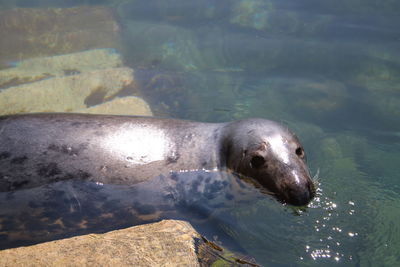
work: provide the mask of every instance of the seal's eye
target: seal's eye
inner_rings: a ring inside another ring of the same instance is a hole
[[[303,159],[305,155],[304,150],[300,147],[298,147],[295,151],[296,155]]]
[[[253,156],[251,160],[250,165],[253,168],[259,168],[264,165],[265,161],[265,160],[262,156],[256,155],[257,156]]]

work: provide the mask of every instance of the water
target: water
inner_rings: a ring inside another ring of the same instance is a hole
[[[151,105],[156,115],[204,121],[225,121],[247,117],[262,117],[276,120],[286,124],[297,133],[306,149],[311,172],[319,177],[318,195],[306,210],[298,211],[270,199],[257,199],[251,204],[217,212],[212,222],[234,242],[239,243],[242,250],[265,266],[400,266],[400,185],[399,181],[400,145],[400,37],[399,19],[400,5],[397,1],[350,0],[334,1],[292,0],[192,1],[188,0],[150,1],[85,1],[85,5],[102,5],[112,8],[121,26],[121,46],[116,48],[123,54],[124,63],[134,69],[143,96]],[[48,1],[2,0],[2,9],[13,7],[76,7],[83,1]],[[2,51],[0,57],[6,57],[6,51]],[[123,94],[132,94],[128,89]]]

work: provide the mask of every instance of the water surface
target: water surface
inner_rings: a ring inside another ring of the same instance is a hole
[[[400,27],[400,4],[395,1],[349,0],[333,1],[293,0],[278,1],[274,0],[196,1],[192,0],[144,1],[93,1],[85,1],[85,5],[102,5],[112,9],[121,26],[121,51],[125,64],[134,69],[144,97],[151,105],[156,115],[203,121],[225,121],[249,117],[261,117],[277,120],[287,125],[298,134],[304,145],[312,174],[318,176],[319,186],[317,198],[304,210],[298,210],[281,204],[271,198],[256,199],[250,204],[217,211],[210,224],[217,225],[221,236],[229,235],[232,243],[240,243],[241,250],[264,266],[400,266],[400,260],[400,176]],[[3,10],[14,7],[79,7],[82,1],[8,0],[1,3]],[[217,234],[207,238],[219,240]]]

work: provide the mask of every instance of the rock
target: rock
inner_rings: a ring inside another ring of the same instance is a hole
[[[189,224],[182,221],[162,221],[162,222],[113,231],[105,234],[93,234],[49,242],[32,246],[6,250],[0,252],[0,265],[5,266],[67,266],[83,266],[87,265],[116,266],[174,266],[178,265],[187,266],[199,266],[195,250],[194,238],[199,238],[199,236]]]
[[[0,71],[0,87],[7,87],[29,82],[32,82],[55,76],[61,76],[74,74],[78,74],[84,72],[102,69],[121,67],[122,65],[122,60],[120,55],[113,49],[95,49],[64,55],[29,59],[18,62],[15,67],[6,69]]]
[[[183,221],[166,220],[156,223],[137,226],[121,230],[112,231],[104,234],[92,234],[54,241],[31,246],[4,250],[0,252],[0,266],[118,266],[210,266],[213,262],[224,263],[234,263],[230,260],[226,260],[221,254],[222,248],[202,238],[192,227],[189,223]]]
[[[259,30],[263,29],[268,28],[269,25],[270,13],[276,9],[273,6],[272,2],[268,1],[252,0],[242,0],[237,2],[233,7],[233,11],[230,20],[231,24],[236,24],[243,27],[250,27]]]
[[[131,96],[127,96],[129,97],[117,98],[112,100],[89,108],[77,111],[77,112],[82,113],[102,114],[123,115],[147,116],[153,116],[152,112],[149,106],[143,99],[137,97]]]
[[[364,90],[363,94],[360,94],[360,101],[368,108],[365,112],[369,112],[368,116],[380,122],[382,128],[391,129],[396,131],[400,131],[399,117],[400,119],[400,100],[399,95],[400,71],[395,66],[399,64],[399,60],[394,53],[390,54],[390,60],[383,58],[383,61],[375,60],[370,62],[366,62],[353,81],[356,86]]]
[[[145,101],[137,97],[132,97],[117,98],[110,101],[118,92],[128,86],[135,86],[133,74],[133,70],[129,68],[123,68],[121,56],[113,49],[95,49],[86,51],[56,56],[29,59],[18,62],[15,67],[0,71],[0,86],[7,87],[0,92],[0,103],[2,107],[0,115],[31,112],[71,112],[128,115],[137,115],[152,116],[152,111]]]
[[[136,66],[144,68],[153,68],[155,67],[168,70],[176,70],[191,71],[199,69],[208,68],[215,62],[204,61],[203,54],[198,43],[198,38],[190,31],[182,27],[166,24],[162,24],[151,22],[130,22],[128,21],[125,26],[126,46],[129,50],[123,53],[126,57],[126,62],[134,62]]]
[[[163,22],[163,24],[172,24],[185,26],[189,24],[202,25],[220,21],[230,10],[228,4],[231,4],[227,1],[198,1],[174,0],[173,4],[167,1],[159,0],[154,0],[143,5],[143,3],[132,1],[121,1],[117,8],[119,16],[123,17],[123,20],[148,21],[149,19],[149,11],[151,11],[151,20]],[[172,4],[174,8],[170,8]]]
[[[1,108],[0,115],[33,112],[65,112],[76,111],[84,109],[91,105],[90,102],[100,103],[116,94],[125,87],[134,83],[133,69],[127,68],[114,68],[87,72],[80,74],[53,78],[13,87],[8,88],[0,92],[0,104]]]
[[[282,118],[283,114],[289,113],[294,117],[306,117],[310,120],[321,121],[345,108],[347,103],[346,101],[349,97],[348,88],[342,83],[336,81],[325,79],[316,80],[296,78],[287,79],[275,78],[271,79],[267,79],[265,85],[263,86],[271,88],[270,95],[266,95],[262,98],[258,97],[259,100],[258,105],[264,105],[269,106],[264,103],[275,106],[275,110],[280,110],[280,114],[277,118]],[[253,106],[255,110],[257,110],[254,104]],[[263,88],[260,88],[260,94]]]
[[[347,89],[344,84],[336,81],[330,80],[325,80],[320,82],[316,81],[301,80],[297,80],[295,84],[292,84],[293,88],[290,88],[291,93],[296,95],[297,99],[293,99],[297,109],[307,109],[310,113],[321,112],[329,112],[334,111],[342,107],[345,101],[348,96]]]
[[[2,35],[0,45],[0,69],[9,66],[10,62],[36,57],[70,53],[89,49],[100,48],[119,48],[119,34],[120,28],[114,17],[112,9],[103,6],[81,6],[70,8],[24,8],[6,9],[0,11],[0,31]]]
[[[307,13],[306,16],[303,12],[288,8],[281,8],[279,2],[267,0],[241,0],[235,2],[232,6],[232,11],[229,22],[240,27],[250,28],[266,32],[270,34],[276,34],[280,35],[287,34],[299,34],[309,36],[314,36],[326,31],[334,19],[334,16],[323,14],[315,14]]]

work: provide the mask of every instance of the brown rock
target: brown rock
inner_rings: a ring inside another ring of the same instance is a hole
[[[113,231],[105,234],[93,234],[49,242],[28,247],[24,247],[0,251],[0,265],[3,266],[179,266],[199,266],[194,245],[194,238],[198,236],[194,229],[187,222],[166,220],[158,223],[138,226],[126,229]]]
[[[47,56],[59,54],[63,54],[96,48],[119,48],[119,27],[110,8],[99,6],[81,6],[70,8],[46,8],[42,9],[30,8],[19,8],[0,11],[0,30],[1,34],[0,43],[0,68],[4,68],[11,62],[34,57]]]
[[[34,112],[65,112],[76,111],[87,108],[88,105],[85,102],[92,98],[97,98],[101,100],[106,99],[116,94],[126,86],[131,85],[134,81],[133,70],[129,68],[114,68],[82,73],[83,74],[73,75],[42,80],[36,82],[8,88],[0,92],[0,115]]]
[[[149,106],[143,99],[137,97],[131,96],[127,96],[129,97],[117,98],[112,100],[86,109],[80,110],[77,112],[82,113],[103,114],[120,115],[124,115],[147,116],[153,116],[152,112]]]
[[[221,262],[222,257],[218,256],[222,248],[209,246],[205,240],[195,231],[189,223],[183,221],[166,220],[156,223],[137,226],[121,230],[114,231],[103,234],[92,234],[54,241],[31,246],[0,251],[0,266],[124,266],[206,266],[217,260]],[[205,255],[207,255],[207,259],[201,258]],[[200,250],[202,255],[198,254]]]
[[[63,55],[54,56],[29,59],[18,62],[16,67],[0,70],[0,87],[4,88],[21,84],[40,80],[51,77],[78,74],[84,72],[102,69],[121,67],[122,65],[122,60],[119,54],[112,49],[94,49],[86,51]]]

